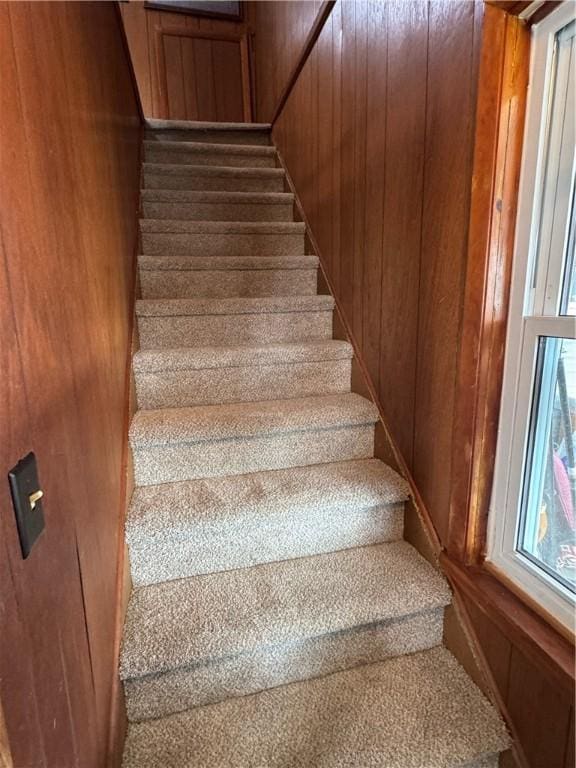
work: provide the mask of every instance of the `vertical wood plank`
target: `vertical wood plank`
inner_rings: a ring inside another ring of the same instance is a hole
[[[197,75],[194,58],[194,47],[193,38],[181,38],[182,54],[182,63],[184,82],[183,81],[186,115],[186,119],[193,121],[199,119],[199,113],[197,99]]]
[[[462,295],[468,221],[471,158],[470,121],[474,121],[474,106],[472,102],[474,3],[434,3],[430,5],[429,20],[428,89],[424,181],[417,365],[416,380],[413,476],[442,541],[446,538],[450,488],[450,460],[459,328],[462,309]]]
[[[183,61],[181,43],[182,38],[171,35],[163,35],[162,40],[166,80],[166,89],[168,108],[168,113],[171,119],[176,119],[181,120],[186,119],[186,103],[184,89],[185,75],[183,65]]]
[[[566,752],[566,738],[570,728],[571,702],[566,693],[557,689],[536,666],[527,660],[517,649],[513,647],[511,657],[508,695],[506,703],[515,724],[524,750],[528,758],[531,768],[538,768],[544,766],[551,768],[563,768]]]
[[[389,3],[388,70],[388,85],[385,120],[387,136],[385,164],[384,230],[382,252],[379,394],[396,441],[409,468],[413,468],[413,450],[420,271],[421,227],[423,208],[423,182],[425,155],[425,122],[428,45],[428,7],[425,3],[400,1]]]
[[[342,197],[342,60],[342,40],[343,36],[342,23],[342,6],[339,2],[334,8],[330,17],[332,32],[333,87],[332,97],[334,122],[333,131],[334,140],[332,158],[332,166],[334,190],[334,198],[332,202],[332,227],[333,267],[331,276],[337,298],[341,299],[341,262],[342,258],[341,237]]]
[[[215,106],[217,119],[223,121],[242,122],[244,118],[242,66],[240,42],[213,40],[212,45],[213,75],[215,98]]]
[[[356,3],[341,3],[342,27],[342,74],[341,97],[341,170],[342,188],[340,230],[341,259],[340,264],[340,298],[344,312],[350,323],[355,337],[358,329],[354,326],[354,217],[356,186],[354,182],[356,91],[355,54],[355,23]]]
[[[380,358],[382,295],[384,200],[387,130],[386,114],[387,110],[388,26],[389,5],[373,0],[367,4],[367,32],[366,123],[365,165],[366,169],[365,240],[365,265],[362,289],[363,296],[362,317],[364,361],[377,391],[380,383]]]
[[[358,343],[364,348],[363,322],[365,251],[366,168],[367,85],[366,81],[367,69],[367,16],[368,6],[364,3],[356,3],[355,8],[354,37],[354,78],[355,82],[354,137],[354,173],[353,250],[350,256],[353,262],[353,325]]]
[[[197,98],[199,114],[204,121],[217,121],[215,97],[213,82],[212,49],[212,41],[198,38],[194,40],[194,61],[196,70],[199,76],[197,78]]]

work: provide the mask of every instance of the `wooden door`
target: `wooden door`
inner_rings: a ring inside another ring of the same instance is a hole
[[[157,27],[156,32],[156,48],[163,117],[167,119],[193,120],[216,122],[242,122],[251,120],[250,70],[247,35],[242,33],[207,32],[177,27]]]

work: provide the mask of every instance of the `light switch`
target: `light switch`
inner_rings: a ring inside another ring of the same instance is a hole
[[[43,493],[40,487],[35,456],[33,452],[29,452],[8,474],[23,559],[27,558],[36,540],[44,529],[45,525],[42,503]]]

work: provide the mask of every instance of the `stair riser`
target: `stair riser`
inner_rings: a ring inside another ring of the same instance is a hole
[[[176,444],[133,449],[135,485],[149,485],[211,477],[232,475],[345,460],[367,458],[373,456],[374,434],[374,424],[319,430],[314,430],[247,438],[226,439],[218,441],[207,441],[191,444]]]
[[[167,148],[158,143],[159,145],[147,147],[145,151],[145,162],[173,164],[180,165],[236,167],[259,168],[276,168],[276,161],[274,155],[231,154],[188,151],[183,148]]]
[[[269,256],[300,255],[305,252],[304,247],[304,235],[299,233],[292,234],[242,233],[142,233],[141,238],[144,255],[153,255],[208,256],[212,255],[229,256],[247,256],[262,255]]]
[[[495,754],[491,755],[487,755],[472,762],[464,764],[460,763],[451,767],[452,768],[497,768],[501,765],[500,760],[499,754]]]
[[[167,317],[139,317],[138,322],[140,345],[142,349],[244,344],[255,343],[260,344],[296,341],[326,340],[332,337],[332,311],[271,314],[222,315]]]
[[[294,682],[322,676],[363,664],[372,663],[403,654],[431,648],[442,642],[443,610],[438,609],[427,613],[398,620],[319,637],[289,645],[277,646],[191,668],[125,682],[128,716],[131,721],[162,717],[179,711],[261,691]]]
[[[318,511],[311,515],[308,509],[296,509],[264,517],[239,517],[232,523],[199,527],[192,521],[173,530],[151,533],[135,526],[127,531],[133,585],[140,586],[215,572],[247,567],[259,564],[337,551],[354,547],[399,540],[403,532],[403,503],[353,511],[335,508]]]
[[[332,361],[281,365],[166,371],[150,373],[136,372],[135,376],[139,409],[150,409],[241,402],[251,402],[269,399],[284,399],[350,392],[351,360]]]
[[[245,145],[266,146],[270,146],[270,131],[221,130],[191,130],[163,129],[161,130],[147,130],[145,134],[145,140],[166,141],[175,141]]]
[[[170,298],[221,298],[244,297],[294,296],[315,295],[317,287],[317,269],[260,270],[191,270],[187,271],[165,270],[140,270],[140,281],[143,299]]]
[[[239,177],[207,176],[187,174],[167,174],[156,172],[145,172],[144,177],[144,186],[148,189],[156,189],[196,191],[259,192],[284,192],[284,179],[280,177],[261,178],[253,177]]]
[[[144,217],[155,219],[177,219],[197,221],[293,221],[293,216],[292,204],[269,204],[217,203],[143,202],[143,209]]]

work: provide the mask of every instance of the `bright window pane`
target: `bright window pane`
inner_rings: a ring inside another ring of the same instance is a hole
[[[539,337],[535,387],[525,474],[521,516],[516,549],[570,591],[576,591],[576,340],[547,337]]]

